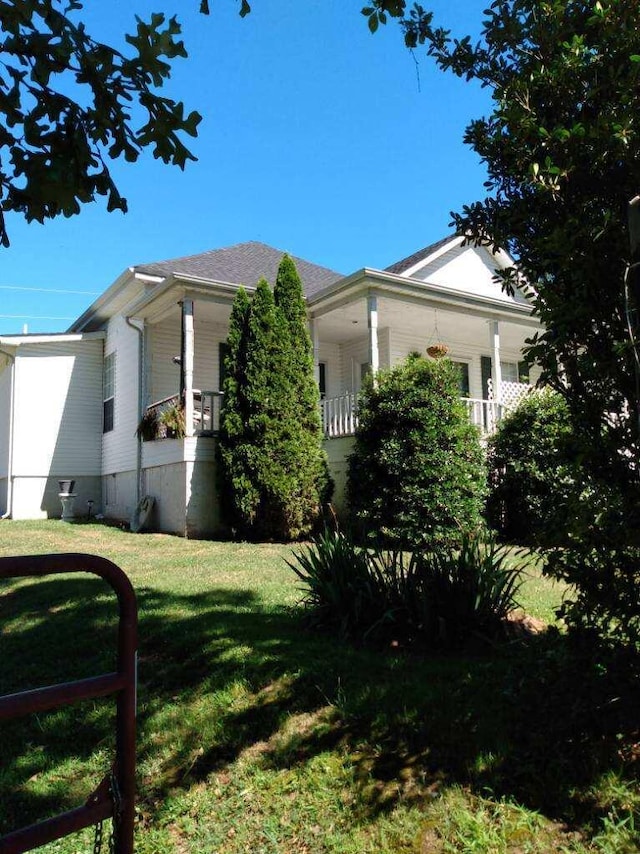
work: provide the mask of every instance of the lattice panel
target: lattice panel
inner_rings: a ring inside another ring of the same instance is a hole
[[[501,404],[506,408],[510,409],[515,407],[526,394],[530,393],[533,387],[526,383],[521,383],[502,381],[501,386]],[[488,396],[490,400],[494,400],[493,389],[493,383],[492,378],[488,378]]]

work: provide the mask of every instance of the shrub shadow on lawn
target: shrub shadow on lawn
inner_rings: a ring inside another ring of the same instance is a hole
[[[140,611],[139,756],[141,810],[151,818],[170,789],[187,789],[250,751],[263,766],[276,769],[302,765],[321,752],[339,749],[355,766],[358,802],[356,812],[364,817],[434,794],[444,783],[457,782],[477,792],[509,797],[569,824],[590,826],[601,808],[588,792],[606,770],[618,769],[631,778],[637,765],[623,747],[635,739],[640,693],[627,668],[609,665],[554,634],[487,653],[420,658],[349,647],[334,637],[314,636],[303,631],[299,609],[270,608],[252,591],[215,588],[203,593],[181,595],[143,588],[137,591]],[[115,602],[99,580],[73,577],[22,585],[0,598],[0,617],[3,623],[0,687],[1,693],[103,672],[114,666]],[[8,724],[0,741],[0,831],[78,804],[78,791],[90,792],[100,777],[112,744],[112,703],[94,703]],[[68,754],[88,761],[90,770],[60,771],[79,783],[40,790],[32,778],[62,767]],[[89,759],[98,745],[101,758]]]

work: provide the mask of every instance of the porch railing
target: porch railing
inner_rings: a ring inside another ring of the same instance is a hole
[[[339,396],[320,400],[320,406],[322,427],[325,438],[336,438],[354,435],[358,425],[357,394],[353,392],[346,392]],[[193,435],[217,435],[219,428],[223,394],[219,391],[204,391],[193,389]],[[477,398],[462,398],[467,410],[471,423],[480,428],[482,436],[492,434],[495,430],[505,407],[498,406],[495,401]],[[150,404],[145,413],[156,413],[160,426],[158,434],[148,438],[165,438],[172,435],[162,428],[162,414],[169,409],[177,407],[180,399],[178,394]]]
[[[332,398],[325,398],[320,401],[322,426],[326,438],[335,438],[343,436],[349,436],[354,434],[358,423],[357,410],[357,395],[351,391],[340,396]]]
[[[495,431],[501,416],[502,408],[493,400],[470,398],[463,398],[471,423],[475,426],[479,427],[482,435],[490,435]]]
[[[358,424],[357,395],[351,391],[337,397],[324,399],[320,401],[322,426],[326,438],[336,438],[354,435]],[[482,436],[489,435],[495,431],[502,409],[492,400],[469,398],[462,398],[468,412],[471,423],[480,428]]]
[[[222,403],[223,393],[219,391],[204,390],[202,391],[194,389],[193,393],[194,397],[194,431],[196,435],[214,435],[218,433],[220,426],[220,418]]]
[[[154,402],[146,407],[143,421],[148,418],[150,426],[147,431],[142,431],[142,438],[146,440],[152,439],[174,438],[178,435],[175,429],[176,419],[175,415],[176,411],[184,413],[184,409],[180,401],[180,395],[176,394]],[[219,391],[193,389],[193,435],[215,435],[219,432],[222,400],[223,393]],[[184,435],[186,428],[184,424],[178,434]]]

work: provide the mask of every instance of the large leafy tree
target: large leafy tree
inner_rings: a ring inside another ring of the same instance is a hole
[[[408,46],[425,46],[440,68],[487,87],[494,99],[491,114],[470,123],[464,138],[487,166],[487,196],[454,215],[456,229],[474,241],[506,247],[517,261],[517,267],[503,273],[504,287],[525,284],[544,329],[530,343],[528,355],[543,367],[543,379],[566,398],[575,429],[576,454],[595,486],[589,501],[582,494],[577,505],[573,549],[552,554],[548,569],[577,585],[577,607],[570,616],[601,628],[637,625],[640,615],[636,590],[640,582],[639,417],[640,360],[636,343],[639,303],[629,244],[627,204],[640,192],[640,5],[630,0],[495,0],[486,12],[479,41],[435,27],[432,14],[418,6],[398,9]],[[384,3],[375,1],[368,10],[370,21],[380,22]]]
[[[9,242],[4,216],[8,212],[18,212],[29,221],[78,214],[81,205],[101,196],[107,197],[108,210],[127,210],[127,202],[116,187],[109,170],[109,160],[121,157],[133,163],[147,146],[158,159],[183,167],[188,159],[194,159],[182,141],[185,134],[195,136],[200,117],[197,112],[185,113],[184,105],[162,95],[160,89],[169,77],[172,59],[187,56],[176,18],[154,13],[147,23],[138,18],[135,32],[125,36],[121,49],[104,43],[90,33],[81,19],[82,3],[77,0],[1,0],[0,5],[0,243],[6,247]]]

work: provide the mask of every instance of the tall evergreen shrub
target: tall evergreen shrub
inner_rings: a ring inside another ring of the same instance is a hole
[[[292,393],[290,417],[297,427],[297,469],[298,485],[297,494],[293,496],[297,510],[292,508],[297,517],[296,524],[302,533],[308,533],[318,514],[321,505],[329,502],[332,484],[328,472],[326,455],[322,448],[322,429],[319,405],[319,392],[314,373],[314,359],[311,339],[308,331],[307,316],[302,283],[294,263],[290,256],[285,253],[280,264],[274,289],[275,307],[281,311],[289,331],[289,374]]]
[[[376,384],[369,378],[361,395],[359,405],[359,425],[348,471],[348,498],[354,522],[367,539],[391,548],[419,548],[460,543],[463,533],[478,528],[485,490],[485,472],[477,428],[471,425],[464,405],[459,399],[457,368],[447,359],[432,361],[414,353],[401,365],[378,374]]]
[[[313,376],[313,360],[300,281],[291,259],[285,256],[279,272],[275,296],[265,279],[261,280],[250,305],[244,292],[238,292],[231,319],[224,391],[224,407],[220,435],[220,476],[224,510],[227,521],[235,536],[253,539],[293,540],[308,534],[320,513],[321,491],[326,481],[326,463],[322,450],[317,388]]]
[[[561,395],[549,388],[530,393],[500,423],[496,433],[489,442],[488,455],[490,492],[487,501],[487,520],[505,540],[525,545],[548,545],[566,543],[571,513],[570,505],[580,490],[577,483],[578,473],[573,452],[573,432],[569,408]]]
[[[250,476],[246,451],[249,411],[246,396],[246,352],[250,302],[245,289],[240,287],[236,295],[231,312],[224,367],[223,397],[218,446],[219,475],[218,481],[223,519],[231,530],[238,531],[244,527],[243,520],[251,517],[252,509],[258,501],[258,496]]]

